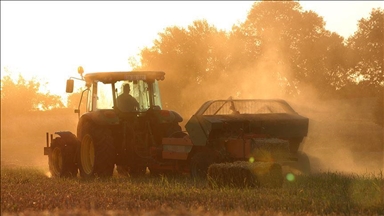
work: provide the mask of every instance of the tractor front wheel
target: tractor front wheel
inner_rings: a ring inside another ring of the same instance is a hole
[[[78,169],[75,162],[76,149],[78,141],[74,135],[71,137],[58,137],[52,140],[51,147],[52,150],[49,156],[49,168],[50,172],[53,177],[77,177]]]

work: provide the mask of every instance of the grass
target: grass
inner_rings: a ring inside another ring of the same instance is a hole
[[[307,176],[297,176],[291,181],[285,180],[282,188],[210,188],[206,181],[192,179],[186,176],[176,177],[152,177],[130,178],[117,176],[107,179],[84,180],[80,178],[66,179],[59,179],[49,178],[42,169],[34,168],[1,168],[1,215],[15,215],[21,213],[25,215],[89,215],[213,215],[330,215],[384,215],[384,180],[383,173],[360,175],[345,175],[341,173],[324,173]]]

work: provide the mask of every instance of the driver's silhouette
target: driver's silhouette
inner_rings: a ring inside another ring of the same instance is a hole
[[[128,112],[137,111],[139,107],[139,103],[138,102],[135,98],[130,95],[130,86],[127,82],[123,87],[123,93],[118,96],[117,99],[117,104],[120,110]]]

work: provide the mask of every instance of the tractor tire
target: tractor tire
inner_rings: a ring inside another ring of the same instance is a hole
[[[111,131],[106,127],[95,125],[88,122],[85,123],[81,134],[83,135],[79,148],[78,161],[80,173],[81,177],[85,178],[102,177],[108,177],[112,176],[115,164],[116,152],[113,142]]]
[[[78,143],[77,137],[73,136],[74,137],[57,137],[52,140],[51,147],[52,150],[49,156],[49,169],[52,176],[57,178],[68,177],[77,177],[78,170],[75,159],[76,159],[76,150]]]
[[[215,162],[213,157],[212,156],[212,155],[207,152],[197,152],[196,154],[192,156],[190,164],[190,169],[191,177],[196,179],[197,178],[202,179],[206,179],[209,166]]]
[[[311,174],[311,166],[309,158],[307,154],[301,151],[299,151],[297,152],[298,160],[298,169],[302,174],[307,175]]]
[[[307,154],[303,152],[299,151],[296,154],[298,159],[297,162],[288,164],[288,169],[292,172],[299,174],[307,175],[311,174],[311,167],[309,158]]]

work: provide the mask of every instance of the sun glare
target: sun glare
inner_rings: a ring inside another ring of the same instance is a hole
[[[295,175],[291,173],[289,173],[286,175],[286,179],[291,182],[295,180]]]
[[[145,47],[151,46],[153,42],[166,27],[175,26],[187,27],[197,20],[205,19],[217,28],[230,31],[233,25],[244,21],[254,2],[250,1],[194,2],[131,2],[127,1],[116,2],[19,2],[6,1],[1,3],[1,75],[5,74],[4,67],[8,67],[12,73],[20,73],[27,79],[35,77],[48,85],[41,90],[65,97],[65,80],[72,76],[77,76],[76,70],[79,65],[84,66],[85,72],[110,71],[125,71],[132,70],[127,59],[137,57],[138,53]],[[371,8],[381,6],[381,2],[347,2],[317,2],[301,1],[300,3],[305,10],[313,10],[325,19],[327,26],[330,30],[340,32],[342,36],[350,35],[356,28],[357,19],[368,15]],[[88,10],[91,3],[93,10]]]
[[[65,80],[72,76],[77,76],[76,68],[80,65],[84,66],[85,72],[112,71],[127,71],[131,70],[128,59],[137,55],[140,49],[146,46],[150,46],[159,32],[163,31],[166,27],[175,25],[185,27],[191,24],[196,19],[206,19],[211,23],[221,29],[229,30],[234,23],[245,19],[247,11],[251,6],[253,2],[208,2],[204,3],[190,2],[92,2],[92,10],[88,10],[89,4],[85,2],[81,3],[69,2],[22,2],[2,2],[1,12],[2,16],[1,23],[1,34],[2,40],[1,47],[2,53],[1,57],[2,75],[6,74],[3,67],[7,67],[11,73],[19,73],[27,79],[36,78],[43,83],[41,91],[66,97],[65,88]],[[111,11],[108,15],[100,16],[101,11],[104,15],[106,11]],[[68,16],[69,11],[74,15]],[[85,17],[83,11],[87,11]]]

